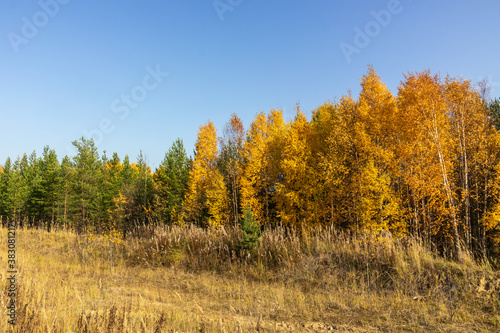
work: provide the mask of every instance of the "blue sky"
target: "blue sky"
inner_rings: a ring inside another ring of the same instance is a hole
[[[383,1],[203,0],[107,0],[44,0],[40,1],[6,0],[0,2],[0,162],[36,150],[39,155],[46,144],[55,149],[59,157],[73,154],[70,143],[83,135],[93,135],[100,151],[117,152],[122,159],[127,153],[133,161],[142,149],[154,170],[176,137],[183,138],[188,154],[192,154],[199,126],[211,119],[220,132],[232,113],[237,112],[247,128],[257,112],[283,108],[286,119],[293,117],[295,104],[300,101],[302,109],[307,113],[328,100],[335,100],[351,89],[355,97],[359,92],[359,81],[370,63],[394,93],[405,72],[427,70],[472,79],[489,78],[492,89],[491,97],[500,97],[500,19],[500,2],[493,0],[473,1],[389,0]]]

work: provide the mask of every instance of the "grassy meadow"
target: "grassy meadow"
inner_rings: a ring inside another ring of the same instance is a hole
[[[0,321],[0,331],[5,332],[379,332],[500,332],[500,273],[487,264],[479,264],[467,257],[462,265],[436,256],[423,245],[413,240],[395,240],[390,236],[375,238],[361,238],[329,228],[297,233],[278,228],[264,231],[260,245],[250,254],[240,251],[241,230],[232,228],[218,231],[193,227],[139,227],[123,241],[114,244],[102,236],[91,237],[64,230],[21,229],[17,231],[18,273],[17,326],[8,325],[6,313]],[[4,309],[7,301],[7,244],[5,240],[1,258],[3,290],[1,300]],[[2,229],[2,239],[7,240],[7,229]]]

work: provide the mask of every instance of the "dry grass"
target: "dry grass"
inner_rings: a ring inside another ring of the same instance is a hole
[[[438,258],[416,241],[397,241],[390,238],[360,238],[332,229],[301,231],[301,235],[283,229],[265,230],[260,246],[252,257],[245,257],[238,250],[239,230],[214,231],[190,227],[142,227],[120,244],[114,244],[113,267],[110,267],[110,244],[100,236],[91,242],[69,231],[18,230],[17,246],[19,266],[17,308],[18,324],[14,327],[9,326],[5,315],[0,321],[0,331],[33,332],[287,332],[343,331],[348,332],[388,331],[393,332],[485,332],[500,331],[500,274],[487,264],[479,265],[470,259],[461,265]],[[6,241],[1,253],[1,266],[6,268]],[[4,291],[0,300],[4,307],[7,299]],[[2,239],[6,240],[7,230],[2,229]]]

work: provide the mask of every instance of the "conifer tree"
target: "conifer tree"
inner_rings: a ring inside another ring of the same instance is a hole
[[[8,157],[5,162],[0,173],[0,214],[4,219],[8,218],[12,218],[13,212],[13,201],[11,195],[11,188],[10,190],[12,174],[13,173],[12,168],[12,163],[10,158]]]
[[[31,190],[30,183],[31,176],[30,173],[30,168],[27,154],[23,154],[23,156],[16,159],[13,165],[8,189],[9,195],[11,199],[13,211],[12,212],[12,218],[22,223],[26,220],[31,221],[29,218],[30,207],[29,200]]]
[[[58,217],[57,219],[59,223],[64,224],[68,223],[68,219],[70,198],[70,190],[72,171],[73,166],[71,159],[66,155],[62,160],[60,166],[59,174],[60,180],[60,185],[58,191],[58,196],[57,203],[58,209]]]
[[[40,168],[41,172],[41,181],[40,185],[41,189],[41,203],[43,207],[41,219],[44,222],[49,222],[48,227],[55,222],[56,218],[58,192],[60,184],[60,166],[55,151],[46,146],[43,152]]]
[[[254,252],[256,247],[259,245],[261,236],[261,228],[259,223],[255,219],[249,206],[247,206],[243,212],[243,218],[239,217],[239,225],[243,233],[242,238],[240,242],[240,246],[243,251],[244,255],[247,256]]]
[[[189,159],[185,150],[182,139],[178,138],[171,146],[160,166],[155,172],[153,176],[156,198],[155,209],[158,217],[168,223],[181,223],[180,219],[182,210],[182,203],[186,191],[189,178],[189,167],[190,169]]]
[[[500,130],[500,100],[499,98],[495,98],[494,100],[489,101],[487,106],[488,114],[494,127],[498,130]]]
[[[152,213],[153,197],[153,179],[151,169],[148,165],[142,151],[140,151],[135,166],[137,176],[135,185],[134,206],[134,210],[133,217],[141,222],[149,222],[153,215]]]
[[[99,196],[98,192],[101,179],[101,171],[102,163],[93,139],[88,140],[82,137],[81,139],[73,142],[73,144],[77,150],[77,154],[73,159],[74,168],[72,173],[70,189],[71,197],[71,215],[73,223],[78,230],[82,230],[87,227],[97,230],[99,225]]]
[[[103,161],[102,174],[101,191],[102,203],[101,212],[102,218],[105,222],[110,219],[116,220],[115,207],[115,198],[119,197],[123,182],[121,175],[122,169],[123,167],[117,153],[115,152],[110,160]],[[115,221],[120,230],[123,230],[125,221],[123,219],[119,219],[119,221]]]

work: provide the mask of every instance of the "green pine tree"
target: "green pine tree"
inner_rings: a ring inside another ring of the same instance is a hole
[[[46,146],[42,156],[40,170],[41,168],[41,192],[42,196],[41,200],[42,208],[42,220],[45,222],[50,222],[49,226],[54,223],[56,219],[58,192],[61,180],[60,173],[60,166],[55,151]]]
[[[92,227],[96,229],[99,223],[99,186],[101,181],[102,167],[102,162],[95,145],[93,139],[88,140],[82,137],[80,140],[72,142],[79,153],[73,158],[74,168],[72,173],[70,191],[71,201],[70,205],[71,211],[70,215],[77,229],[82,230],[86,227]]]
[[[179,222],[179,214],[182,210],[182,205],[189,178],[189,172],[190,166],[189,159],[183,145],[183,142],[179,137],[171,146],[160,166],[156,171],[154,175],[154,180],[156,200],[156,208],[158,217],[168,223],[174,223]]]
[[[495,99],[489,102],[487,106],[489,113],[490,119],[494,127],[498,130],[500,130],[500,99],[496,98]]]
[[[239,217],[239,226],[243,233],[243,237],[240,241],[240,247],[246,257],[253,253],[254,253],[256,247],[260,244],[261,232],[259,223],[255,219],[249,206],[244,209],[244,218]]]
[[[11,159],[7,158],[0,173],[0,215],[3,219],[12,218],[13,210],[13,202],[12,198],[10,194],[10,189],[11,179],[13,175],[12,164]]]
[[[57,223],[64,224],[68,223],[70,194],[71,176],[72,176],[73,164],[71,160],[67,155],[62,160],[60,165],[59,172],[59,176],[60,180],[59,185],[57,191]]]

